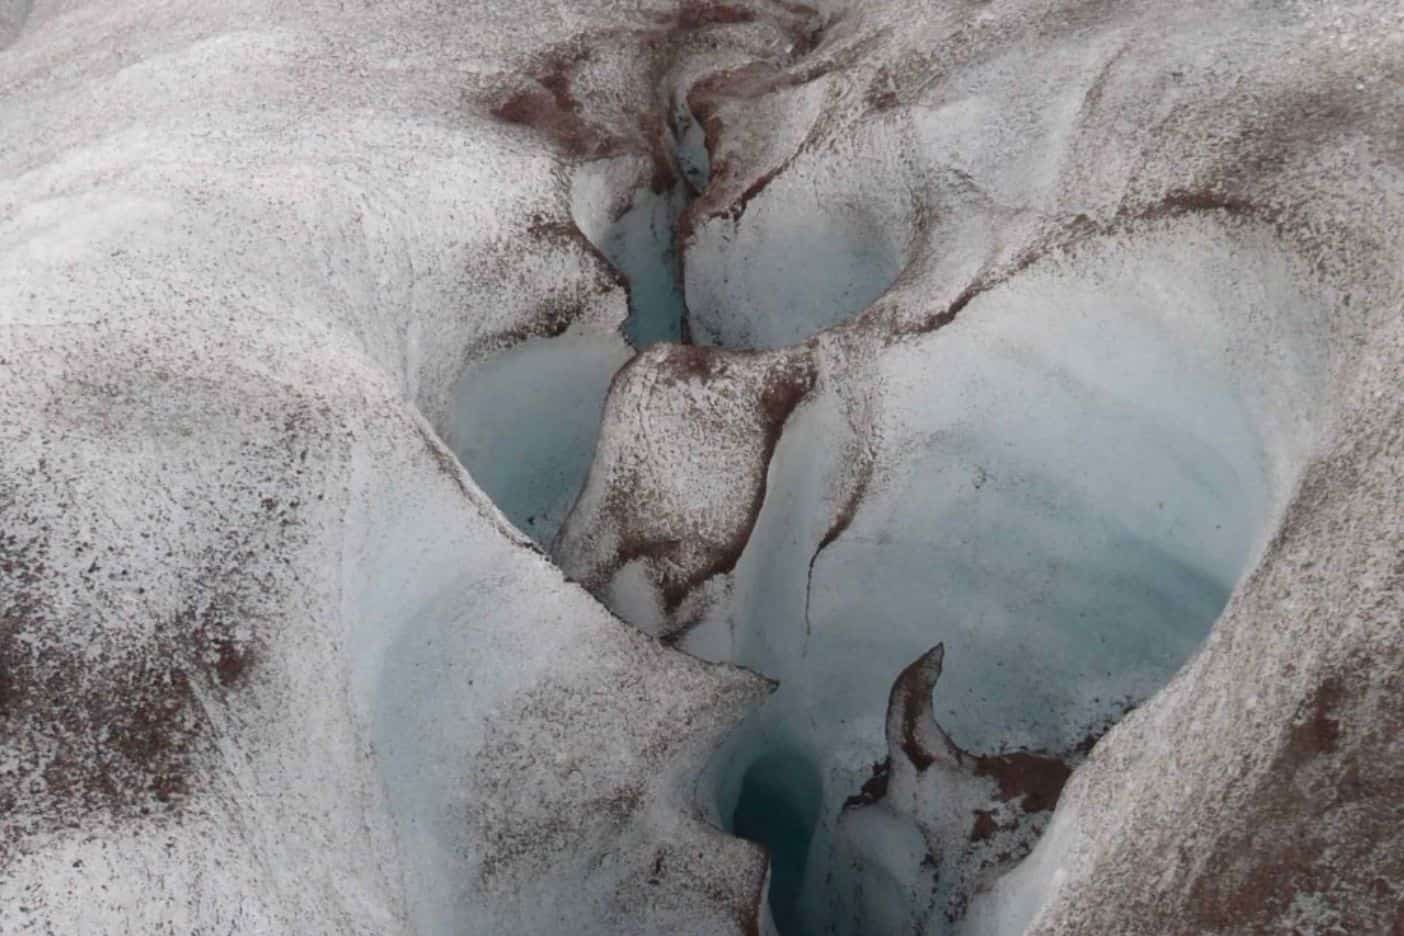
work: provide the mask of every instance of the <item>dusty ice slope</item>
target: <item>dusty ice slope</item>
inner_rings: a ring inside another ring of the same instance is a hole
[[[1404,15],[1390,3],[777,2],[272,5],[38,2],[0,6],[0,490],[1,930],[52,932],[684,932],[887,933],[1389,932],[1404,904],[1400,398],[1404,172]],[[697,661],[628,630],[552,567],[527,536],[628,622],[701,658],[745,664],[782,685]],[[768,907],[757,906],[763,855],[705,820],[766,841],[774,859]]]
[[[706,752],[766,686],[757,678],[670,652],[612,618],[513,530],[435,436],[453,438],[460,377],[472,362],[560,330],[607,347],[625,314],[625,294],[594,249],[571,231],[572,196],[560,155],[490,115],[523,45],[566,38],[609,5],[519,8],[509,21],[491,4],[40,3],[0,58],[0,842],[0,931],[61,933],[732,932],[747,927],[765,865],[758,849],[701,824],[690,787]],[[493,409],[507,392],[484,378],[486,396],[460,405]]]

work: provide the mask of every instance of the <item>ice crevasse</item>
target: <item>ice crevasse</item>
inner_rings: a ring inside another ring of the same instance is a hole
[[[0,931],[86,931],[974,934],[1271,930],[1386,932],[1404,895],[1399,719],[1400,375],[1403,51],[1390,5],[1096,4],[705,3],[438,5],[60,3],[0,5]]]

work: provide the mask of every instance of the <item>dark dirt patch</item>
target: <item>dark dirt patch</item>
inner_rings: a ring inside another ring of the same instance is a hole
[[[545,53],[526,79],[533,84],[505,92],[491,109],[492,116],[504,123],[527,127],[540,132],[551,140],[567,155],[578,158],[593,158],[611,154],[620,149],[620,142],[603,130],[589,123],[582,115],[582,105],[573,92],[574,72],[593,57],[587,46],[568,46]]]
[[[890,780],[891,762],[890,757],[880,761],[874,762],[871,767],[872,775],[863,784],[859,793],[848,797],[843,804],[843,809],[859,807],[876,803],[886,796]]]
[[[155,822],[181,808],[202,782],[195,765],[215,755],[204,703],[220,704],[253,681],[265,648],[259,625],[278,594],[265,564],[271,557],[284,556],[304,539],[300,500],[287,497],[284,479],[307,472],[312,412],[278,410],[267,413],[266,433],[252,433],[238,448],[249,470],[225,475],[201,461],[203,484],[148,491],[147,510],[114,527],[98,505],[90,528],[104,531],[101,543],[77,541],[67,514],[52,519],[21,498],[65,489],[71,478],[45,466],[18,470],[10,486],[0,485],[0,730],[6,739],[7,763],[0,766],[0,865],[25,848],[31,836],[58,828],[83,828],[138,819]],[[174,579],[148,578],[154,546],[167,536],[166,560],[181,570]],[[127,402],[98,389],[109,407],[123,408]],[[172,514],[189,518],[182,529],[166,530]],[[168,449],[161,459],[199,458]],[[157,587],[179,589],[154,602]]]
[[[1048,811],[1053,809],[1072,770],[1064,760],[1048,755],[1025,752],[1018,752],[1009,754],[980,756],[974,759],[975,775],[993,778],[998,786],[1000,800],[1007,801],[1020,797],[1020,808],[1027,813]]]
[[[1404,787],[1404,772],[1395,747],[1351,730],[1352,725],[1379,724],[1389,737],[1397,737],[1399,696],[1384,692],[1371,698],[1375,711],[1361,710],[1362,700],[1351,691],[1352,685],[1385,684],[1381,669],[1364,663],[1344,673],[1325,674],[1299,706],[1295,721],[1279,739],[1279,747],[1269,771],[1253,780],[1246,802],[1253,821],[1230,821],[1226,830],[1210,835],[1202,860],[1206,869],[1189,887],[1186,915],[1204,930],[1276,932],[1301,895],[1319,895],[1338,917],[1332,932],[1383,932],[1397,920],[1402,899],[1395,882],[1404,881],[1404,833],[1399,821],[1399,796]]]
[[[1198,212],[1221,211],[1231,216],[1251,216],[1259,212],[1251,203],[1241,199],[1207,190],[1181,190],[1170,191],[1160,202],[1140,213],[1140,217],[1150,219],[1169,217]]]
[[[993,837],[998,828],[992,810],[974,810],[975,819],[968,840],[973,843],[987,840]]]
[[[806,636],[811,633],[810,610],[814,570],[820,554],[849,529],[863,500],[867,495],[873,479],[876,463],[876,456],[868,447],[862,447],[856,459],[858,471],[853,485],[838,510],[834,520],[817,545],[808,562],[807,569],[804,616]]]
[[[894,758],[899,749],[919,772],[925,771],[939,759],[940,754],[925,747],[920,736],[921,730],[926,725],[935,725],[932,713],[932,694],[941,674],[944,657],[944,644],[939,644],[907,666],[895,680],[889,696],[887,714],[889,756]],[[891,735],[894,713],[900,713],[900,729],[896,738]]]
[[[738,922],[741,928],[741,932],[747,936],[761,936],[761,922],[768,894],[765,877],[763,874],[758,881],[754,894],[748,902],[738,913]],[[769,860],[767,856],[767,865]]]
[[[1289,756],[1299,761],[1335,752],[1338,748],[1341,731],[1340,722],[1336,714],[1344,699],[1344,687],[1337,677],[1327,677],[1311,694],[1299,709],[1295,723],[1291,728],[1288,748]]]
[[[695,30],[714,25],[725,25],[749,23],[756,21],[757,15],[753,10],[734,4],[693,0],[684,4],[676,22],[676,28],[683,30]]]

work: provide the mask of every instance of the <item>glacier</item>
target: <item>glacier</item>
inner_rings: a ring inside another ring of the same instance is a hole
[[[1389,2],[1033,2],[916,4],[887,0],[606,0],[273,6],[248,0],[0,0],[0,932],[1007,934],[1392,931],[1404,896],[1404,790],[1401,376],[1404,371],[1404,18]]]

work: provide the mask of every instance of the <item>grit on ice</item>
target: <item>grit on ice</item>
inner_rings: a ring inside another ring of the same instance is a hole
[[[1395,3],[1187,3],[613,0],[273,5],[245,0],[0,0],[0,933],[745,934],[832,936],[1392,931],[1404,896],[1404,734],[1400,726],[1404,319],[1404,26]]]

